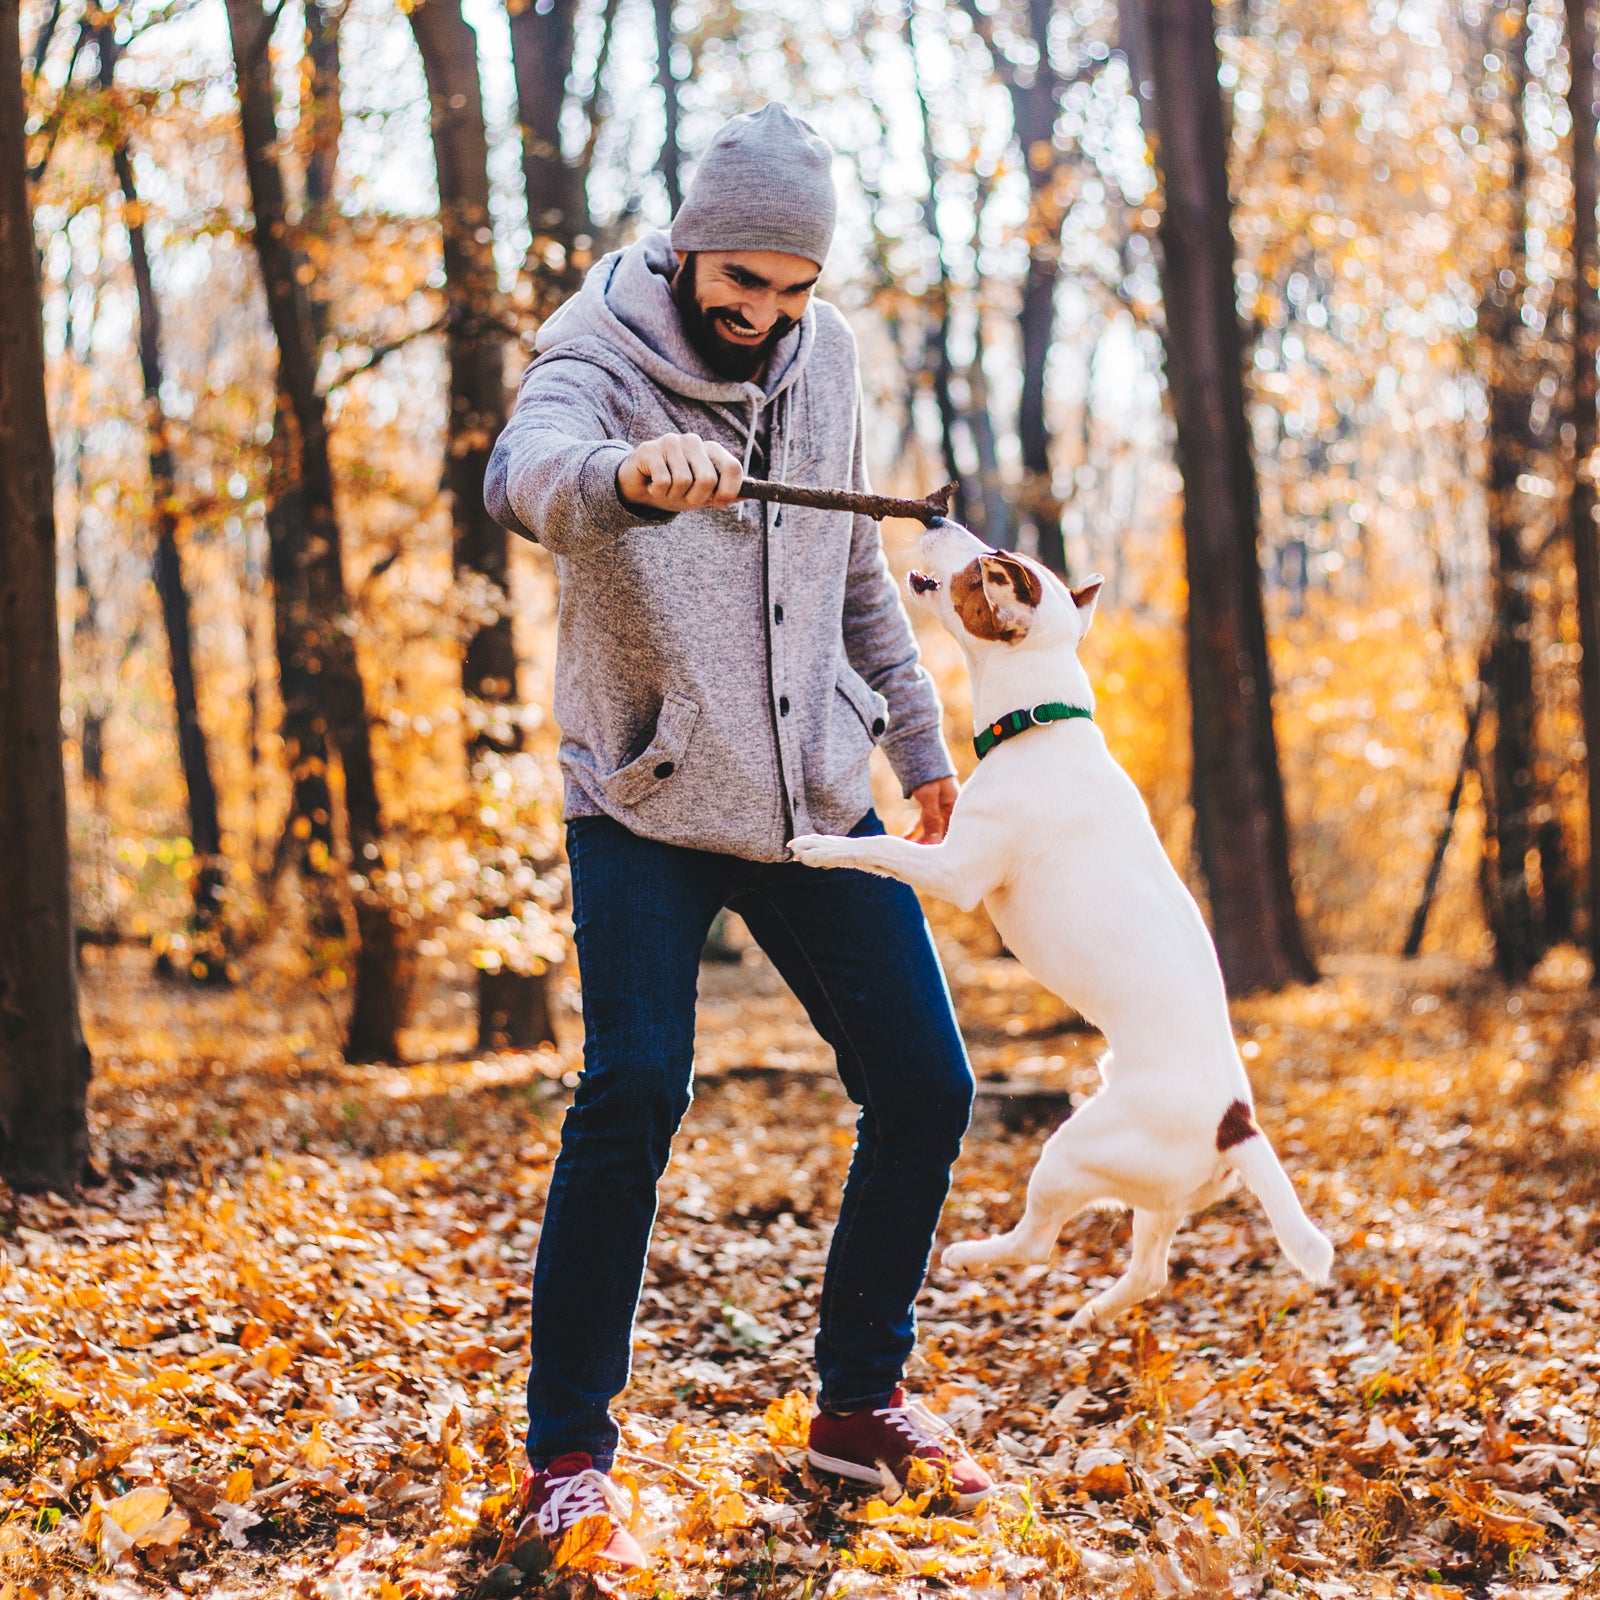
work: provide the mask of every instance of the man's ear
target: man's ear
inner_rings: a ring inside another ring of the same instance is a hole
[[[1105,580],[1101,574],[1092,574],[1079,586],[1070,591],[1074,602],[1079,611],[1081,623],[1080,637],[1087,633],[1096,608],[1098,596]]]

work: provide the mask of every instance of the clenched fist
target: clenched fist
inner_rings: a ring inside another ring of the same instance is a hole
[[[744,476],[740,463],[725,447],[692,434],[670,434],[639,444],[617,469],[617,490],[623,502],[651,510],[674,513],[710,506],[727,506],[738,499]]]

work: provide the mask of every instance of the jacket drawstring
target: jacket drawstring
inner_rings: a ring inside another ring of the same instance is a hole
[[[776,482],[787,483],[790,450],[789,403],[790,390],[786,387],[779,396],[782,410],[781,424],[777,413],[778,407],[774,407],[773,429],[775,434],[781,425],[782,433],[782,454]],[[784,512],[784,505],[780,502],[773,523],[774,528],[781,526]]]

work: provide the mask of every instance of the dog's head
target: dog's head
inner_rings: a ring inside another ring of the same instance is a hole
[[[1037,562],[1023,556],[990,548],[965,528],[944,518],[933,521],[918,544],[918,567],[908,574],[908,586],[915,600],[932,605],[946,627],[969,649],[1026,644],[1076,647],[1089,627],[1103,580],[1097,573],[1073,590]]]

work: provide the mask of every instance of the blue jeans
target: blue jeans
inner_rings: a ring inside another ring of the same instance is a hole
[[[791,862],[766,864],[649,841],[602,816],[568,822],[576,946],[582,981],[586,1066],[564,1123],[533,1275],[527,1452],[536,1468],[571,1450],[609,1466],[619,1437],[608,1408],[629,1378],[633,1323],[656,1209],[656,1187],[690,1098],[698,966],[709,925],[724,905],[738,912],[835,1052],[844,1087],[859,1107],[857,1142],[827,1263],[815,1351],[824,1409],[842,1411],[885,1404],[915,1343],[914,1303],[971,1106],[973,1079],[929,932],[914,893],[903,884],[851,870],[822,870]],[[870,811],[855,833],[884,831]]]

